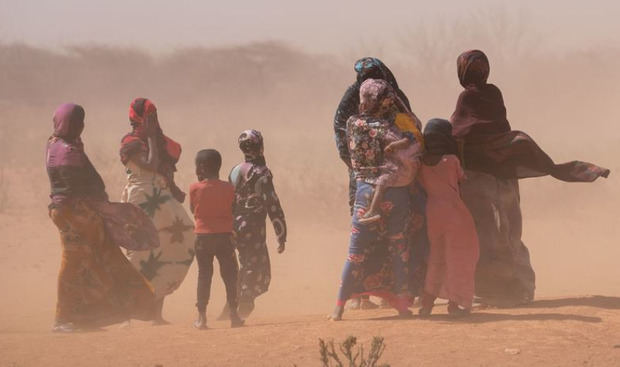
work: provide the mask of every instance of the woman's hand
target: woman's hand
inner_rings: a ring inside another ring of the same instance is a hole
[[[157,125],[158,125],[157,120],[157,115],[156,111],[152,111],[154,112],[149,113],[146,115],[144,125],[145,123],[145,131],[147,135],[147,136],[151,137],[155,136],[158,132]]]
[[[285,241],[279,241],[279,245],[277,249],[277,252],[280,254],[284,252],[285,250]]]

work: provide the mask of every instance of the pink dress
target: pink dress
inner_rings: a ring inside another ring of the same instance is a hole
[[[475,290],[475,272],[479,254],[479,244],[475,225],[471,215],[460,196],[459,182],[464,179],[464,172],[456,155],[444,155],[436,165],[432,166],[422,164],[419,174],[419,179],[428,195],[426,208],[428,236],[430,243],[430,250],[425,285],[425,292],[436,297],[450,300],[465,308],[471,308]]]

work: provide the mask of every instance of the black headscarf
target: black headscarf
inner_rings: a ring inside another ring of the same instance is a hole
[[[451,154],[458,155],[457,143],[452,135],[452,125],[448,120],[442,119],[430,119],[424,127],[424,139],[426,151],[430,154],[437,155],[444,155]]]

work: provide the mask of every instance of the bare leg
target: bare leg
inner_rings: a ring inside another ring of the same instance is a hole
[[[328,316],[328,320],[335,321],[340,321],[342,320],[342,316],[344,312],[344,306],[342,305],[337,305],[332,314]]]
[[[373,197],[370,207],[366,213],[362,218],[359,218],[359,222],[363,224],[371,223],[377,221],[382,217],[379,213],[379,206],[382,200],[386,187],[384,184],[376,184]]]
[[[208,328],[207,325],[206,311],[199,311],[197,320],[193,323],[194,328],[201,330],[204,330]]]
[[[155,313],[155,317],[153,321],[153,325],[166,325],[171,324],[163,318],[163,308],[164,298],[162,298],[156,302]]]

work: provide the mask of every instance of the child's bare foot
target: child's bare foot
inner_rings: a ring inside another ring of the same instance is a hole
[[[342,320],[342,316],[344,312],[344,307],[339,305],[340,306],[336,306],[336,307],[332,314],[328,316],[328,320],[333,321],[340,321]]]
[[[194,321],[193,325],[195,329],[202,330],[208,329],[207,324],[206,313],[204,313],[200,312],[196,321]]]
[[[362,217],[358,219],[359,223],[364,224],[364,225],[373,223],[381,219],[381,215],[372,211],[367,213]]]

